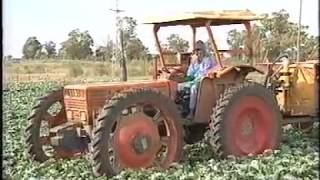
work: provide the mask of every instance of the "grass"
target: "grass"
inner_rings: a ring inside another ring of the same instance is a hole
[[[18,82],[39,81],[46,80],[69,81],[75,81],[78,79],[104,79],[108,80],[119,79],[120,75],[120,65],[109,62],[88,61],[74,60],[27,60],[19,62],[9,62],[5,63],[6,82]],[[153,67],[152,62],[144,60],[135,60],[133,61],[127,62],[128,77],[146,77],[151,76],[153,71]]]
[[[119,80],[120,74],[120,67],[119,63],[115,63],[89,60],[67,60],[47,59],[45,60],[25,60],[13,62],[6,62],[4,65],[5,69],[4,71],[6,78],[6,82],[19,82],[40,81],[47,80],[66,81],[70,82],[78,81],[78,79],[96,79],[115,80]],[[127,62],[127,68],[128,78],[135,77],[151,77],[153,72],[153,62],[145,60],[135,60]],[[229,61],[223,63],[226,65],[235,65],[241,63],[232,59]],[[259,81],[264,77],[255,73],[253,75],[249,75],[249,78],[254,77],[252,78],[258,77]]]

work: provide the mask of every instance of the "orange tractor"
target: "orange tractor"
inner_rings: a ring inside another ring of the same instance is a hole
[[[249,11],[191,12],[178,17],[157,19],[147,23],[153,25],[154,34],[159,53],[155,61],[153,80],[134,82],[105,83],[70,85],[40,98],[29,117],[29,124],[26,130],[30,156],[36,161],[43,162],[52,157],[61,158],[68,158],[82,155],[88,152],[92,154],[94,174],[112,177],[125,168],[136,169],[153,167],[168,168],[173,162],[179,162],[185,141],[192,142],[201,139],[206,130],[214,153],[221,157],[228,155],[243,156],[262,153],[267,149],[276,149],[280,143],[282,128],[282,124],[295,123],[295,127],[307,130],[317,118],[318,108],[319,82],[319,63],[297,63],[291,64],[286,61],[258,65],[247,64],[224,67],[220,55],[223,50],[219,50],[214,40],[211,26],[238,24],[244,24],[250,39],[250,21],[262,19]],[[197,29],[201,27],[206,28],[219,69],[213,69],[201,80],[198,92],[195,114],[193,120],[183,120],[188,110],[188,93],[177,90],[179,78],[185,76],[190,62],[190,53],[179,53],[174,55],[162,52],[158,37],[159,28],[178,25],[189,26],[193,33],[193,47],[195,46]],[[249,81],[247,75],[252,72],[256,72],[266,75],[264,85]],[[246,53],[252,59],[253,46],[247,42]]]

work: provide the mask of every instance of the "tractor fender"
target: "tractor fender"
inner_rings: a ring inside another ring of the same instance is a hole
[[[248,65],[236,65],[238,66],[233,66],[222,69],[212,69],[207,75],[207,76],[201,79],[198,92],[197,105],[195,115],[194,122],[199,123],[208,123],[212,112],[212,108],[215,106],[216,102],[225,89],[235,84],[238,84],[244,81],[249,72],[256,72],[264,74],[263,72],[255,67]]]
[[[211,78],[221,78],[227,75],[234,73],[236,76],[237,77],[241,77],[245,78],[250,72],[257,72],[261,74],[265,74],[263,73],[265,72],[253,66],[249,65],[235,65],[237,66],[232,66],[226,67],[222,69],[218,69],[216,68],[209,70],[207,76]]]

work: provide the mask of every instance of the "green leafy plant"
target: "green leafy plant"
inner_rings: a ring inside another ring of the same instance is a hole
[[[153,169],[138,171],[127,170],[111,179],[147,179],[160,180],[165,179],[178,180],[182,179],[186,180],[201,179],[271,179],[319,179],[319,138],[318,140],[319,128],[317,123],[310,137],[294,129],[289,129],[284,132],[288,140],[282,144],[280,149],[266,154],[253,157],[236,158],[232,156],[223,160],[216,159],[209,146],[205,143],[201,142],[191,145],[185,145],[184,150],[185,154],[182,161],[169,169],[161,171]],[[8,85],[8,91],[3,92],[3,177],[10,179],[108,179],[104,177],[97,178],[92,174],[90,156],[68,160],[51,160],[42,164],[32,161],[27,152],[27,148],[25,142],[25,135],[24,131],[27,124],[27,117],[36,98],[63,85],[62,83],[54,82],[39,82],[35,83],[12,83]]]

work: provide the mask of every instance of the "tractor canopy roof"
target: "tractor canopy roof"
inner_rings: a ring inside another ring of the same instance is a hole
[[[191,25],[195,27],[199,27],[204,26],[207,21],[211,19],[211,25],[219,25],[240,24],[249,21],[259,20],[264,18],[264,16],[259,15],[255,14],[249,10],[224,10],[220,11],[209,11],[187,12],[179,15],[168,17],[156,17],[148,18],[144,24],[156,24],[162,26],[168,26],[187,25]]]

